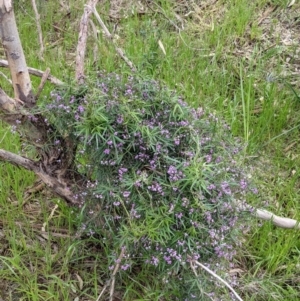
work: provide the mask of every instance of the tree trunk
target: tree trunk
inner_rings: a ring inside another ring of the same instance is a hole
[[[34,161],[2,150],[0,150],[0,159],[7,161],[32,171],[56,194],[65,199],[68,203],[77,205],[81,203],[80,193],[78,194],[84,184],[85,180],[77,171],[75,167],[74,161],[76,150],[76,142],[66,137],[62,137],[47,121],[41,114],[33,113],[31,109],[36,105],[36,99],[32,92],[32,88],[29,74],[21,42],[19,36],[12,5],[12,0],[0,0],[0,35],[10,69],[14,91],[14,99],[10,97],[0,88],[0,118],[11,125],[15,126],[23,140],[29,144],[35,147],[38,159]],[[56,147],[55,140],[60,140],[60,147]]]
[[[35,103],[35,99],[32,92],[32,88],[29,74],[23,50],[19,36],[12,4],[12,0],[0,0],[0,35],[9,65],[10,70],[13,84],[14,92],[14,97],[24,103],[26,107],[31,108]]]

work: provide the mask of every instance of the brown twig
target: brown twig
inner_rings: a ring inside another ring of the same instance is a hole
[[[41,70],[30,67],[28,67],[28,69],[29,73],[36,76],[41,77],[43,76],[45,72]],[[48,80],[53,84],[58,85],[63,85],[64,83],[60,80],[57,78],[51,75],[49,75],[47,79]],[[0,60],[0,67],[9,67],[8,62],[7,60],[1,59]]]
[[[115,276],[118,270],[119,270],[120,264],[125,252],[126,247],[121,247],[121,251],[119,256],[117,260],[116,259],[116,264],[112,273],[111,278],[105,285],[102,290],[97,299],[95,300],[98,301],[99,301],[104,292],[109,285],[110,287],[110,292],[109,301],[113,301],[113,297],[115,284]]]
[[[38,30],[38,34],[40,46],[40,59],[43,60],[44,60],[43,55],[44,51],[44,47],[43,40],[42,31],[40,23],[40,16],[38,12],[35,0],[32,0],[32,4],[35,15],[37,30]]]
[[[40,84],[37,90],[37,92],[35,97],[36,101],[39,97],[41,93],[48,78],[50,73],[50,68],[47,68],[42,76]]]
[[[115,276],[117,272],[119,269],[120,264],[122,259],[124,255],[125,249],[125,247],[121,247],[121,251],[119,257],[118,257],[116,265],[113,271],[111,280],[110,295],[109,301],[113,301],[113,297],[115,282]]]
[[[254,211],[254,215],[260,219],[265,220],[269,220],[275,225],[282,228],[289,229],[300,229],[300,225],[299,221],[292,219],[278,216],[269,211],[262,209],[257,209]]]
[[[81,202],[78,199],[77,195],[72,192],[68,183],[62,178],[60,182],[57,178],[50,175],[45,172],[42,167],[39,163],[27,158],[2,149],[0,149],[0,159],[8,162],[14,165],[22,167],[26,169],[34,172],[45,184],[50,190],[67,201],[70,204],[77,205]]]
[[[92,10],[94,14],[100,25],[104,31],[105,35],[112,43],[115,48],[116,51],[120,56],[123,59],[133,72],[136,72],[136,68],[132,62],[128,59],[123,50],[116,45],[113,39],[113,37],[102,20],[95,7],[91,7]]]
[[[95,300],[98,301],[99,301],[103,294],[107,288],[109,286],[110,282],[107,282],[104,286],[97,299]]]

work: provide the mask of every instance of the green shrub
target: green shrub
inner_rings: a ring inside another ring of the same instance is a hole
[[[238,221],[240,211],[235,205],[236,199],[244,200],[247,192],[251,189],[244,172],[239,163],[241,146],[230,134],[228,126],[212,114],[205,113],[202,108],[194,109],[189,106],[174,92],[154,81],[133,77],[123,78],[115,74],[99,74],[97,80],[77,89],[65,88],[52,92],[52,102],[47,105],[48,117],[62,135],[76,140],[78,144],[76,161],[78,170],[88,176],[86,191],[80,192],[87,200],[81,204],[87,220],[82,226],[88,235],[97,237],[101,243],[103,252],[107,254],[107,267],[108,275],[115,266],[122,248],[125,252],[121,259],[118,275],[119,283],[127,287],[125,299],[137,297],[137,290],[147,300],[146,292],[141,287],[152,286],[167,300],[199,300],[200,294],[217,292],[214,286],[215,280],[199,270],[198,280],[190,266],[194,260],[198,260],[216,270],[225,271],[232,261],[237,244],[239,232],[242,225]]]

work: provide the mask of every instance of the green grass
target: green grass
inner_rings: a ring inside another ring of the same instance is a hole
[[[171,1],[164,0],[160,6],[154,4],[148,14],[129,14],[127,18],[121,18],[116,30],[117,44],[123,48],[142,74],[150,76],[179,91],[189,103],[196,107],[201,106],[222,116],[231,127],[234,135],[246,142],[245,160],[253,169],[253,177],[260,189],[260,198],[248,201],[262,208],[268,201],[268,208],[279,215],[300,219],[299,190],[300,186],[299,177],[300,156],[299,133],[300,102],[294,92],[300,93],[299,85],[293,67],[297,62],[297,47],[284,46],[275,25],[290,23],[300,9],[298,2],[287,11],[285,7],[289,1],[217,1],[215,5],[208,7],[176,5]],[[35,179],[33,174],[6,163],[0,162],[0,280],[0,299],[9,300],[74,300],[77,296],[81,300],[96,300],[106,281],[107,266],[102,264],[106,255],[94,238],[77,239],[76,234],[80,216],[57,199],[44,192],[25,198],[26,191]],[[300,258],[299,231],[278,229],[268,222],[264,223],[254,221],[236,258],[236,267],[242,270],[237,290],[245,300],[300,300],[300,276],[298,263]],[[36,28],[30,1],[19,1],[15,6],[22,41],[28,65],[43,70],[50,66],[52,74],[64,81],[74,78],[74,72],[78,22],[83,10],[83,1],[69,1],[70,13],[62,8],[57,1],[43,1],[39,6],[46,49],[43,61],[38,58],[39,49]],[[116,54],[112,46],[101,33],[97,21],[92,19],[99,32],[96,38],[93,34],[89,37],[86,65],[88,74],[103,70],[125,73],[130,73],[129,68]],[[133,286],[128,286],[125,300],[164,300],[154,289],[160,284],[153,281],[136,291]],[[17,153],[22,145],[18,138],[3,123],[0,128],[0,147]],[[263,33],[268,25],[258,24],[259,18],[270,2],[279,7],[269,15],[270,19],[268,35]],[[115,20],[107,18],[109,6],[107,1],[102,12],[98,9],[110,31],[114,30]],[[47,96],[53,87],[48,83],[43,92],[43,97]],[[43,237],[41,230],[45,222],[48,238]],[[55,203],[59,205],[52,218],[48,220]],[[158,43],[159,39],[167,51],[165,56]],[[39,78],[32,77],[34,88],[38,86]],[[9,87],[2,78],[0,86]],[[96,59],[93,52],[95,45],[98,49]],[[181,19],[175,18],[174,9]],[[140,275],[146,279],[150,275]],[[189,16],[183,16],[190,11]],[[182,30],[177,30],[174,24]]]

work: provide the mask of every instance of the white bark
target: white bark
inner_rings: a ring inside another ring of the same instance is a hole
[[[99,0],[90,0],[86,6],[85,7],[80,23],[80,27],[78,41],[76,53],[76,65],[75,76],[76,80],[79,84],[83,84],[84,82],[85,77],[84,72],[84,63],[88,33],[88,24],[89,18],[92,13],[93,8],[94,8],[98,1]]]
[[[255,209],[257,210],[253,213],[260,219],[265,220],[269,220],[275,225],[282,228],[291,229],[300,229],[300,226],[299,221],[292,219],[284,217],[281,217],[274,214],[273,213],[263,209]]]
[[[0,35],[2,42],[6,55],[8,62],[12,79],[15,97],[17,99],[19,99],[23,102],[29,107],[33,106],[35,102],[32,94],[32,90],[30,78],[23,50],[19,36],[12,4],[13,4],[12,0],[0,0]]]
[[[44,75],[45,71],[44,71],[30,67],[28,67],[28,70],[31,75],[36,75],[34,76],[42,77]],[[59,85],[63,85],[64,83],[62,81],[55,77],[49,74],[47,80],[49,80],[52,84]],[[0,67],[9,67],[8,62],[7,60],[0,59]]]

